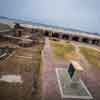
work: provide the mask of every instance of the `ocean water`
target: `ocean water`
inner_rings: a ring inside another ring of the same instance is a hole
[[[0,22],[6,24],[11,25],[9,26],[13,27],[15,23],[25,24],[29,24],[35,26],[33,25],[37,26],[41,26],[50,27],[58,29],[62,29],[66,31],[77,32],[83,33],[90,34],[100,35],[99,33],[95,33],[89,32],[82,30],[69,28],[61,27],[54,25],[47,24],[35,23],[36,22],[22,20],[10,18],[6,17],[0,16]]]

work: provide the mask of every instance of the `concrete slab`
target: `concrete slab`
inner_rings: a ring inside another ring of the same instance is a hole
[[[9,75],[2,75],[0,79],[0,81],[11,83],[22,83],[23,82],[21,76],[19,75],[11,75],[7,74]]]
[[[71,81],[70,81],[68,73],[66,68],[56,68],[56,73],[59,87],[62,99],[63,98],[68,98],[83,99],[93,99],[93,98],[91,94],[85,85],[82,80],[79,80],[77,84],[71,84]]]

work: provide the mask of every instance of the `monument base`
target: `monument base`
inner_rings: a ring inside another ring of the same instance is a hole
[[[77,83],[71,82],[70,78],[69,77],[68,72],[66,68],[56,68],[56,73],[59,87],[62,99],[63,98],[68,98],[83,99],[93,99],[93,98],[89,91],[85,85],[82,80],[78,80],[78,82]]]

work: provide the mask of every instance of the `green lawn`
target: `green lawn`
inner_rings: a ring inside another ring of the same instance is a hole
[[[89,63],[95,66],[100,67],[100,52],[96,50],[90,48],[84,47],[80,47],[80,51],[85,57],[88,61]]]
[[[66,43],[68,42],[64,43],[66,42],[54,41],[50,40],[50,43],[53,48],[53,52],[54,52],[56,58],[66,60],[75,59],[77,58],[76,54],[77,55],[75,52],[75,47],[70,43]]]

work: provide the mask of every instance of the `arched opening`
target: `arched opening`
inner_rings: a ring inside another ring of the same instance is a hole
[[[92,44],[95,44],[96,42],[96,40],[92,40]]]
[[[57,33],[52,33],[52,37],[59,38],[59,34]]]
[[[18,37],[21,37],[22,33],[23,32],[19,30],[18,33]]]
[[[69,39],[69,35],[64,34],[63,33],[62,38],[68,40]]]
[[[89,39],[88,38],[84,38],[83,37],[82,42],[87,43],[89,43]]]
[[[23,33],[23,30],[18,30],[20,29],[16,30],[16,32],[15,36],[17,37],[21,37]]]
[[[99,42],[99,40],[92,40],[92,44],[97,45],[99,45],[100,40]]]
[[[47,36],[49,36],[49,32],[47,31],[45,31],[44,35]]]
[[[77,36],[73,36],[72,39],[72,41],[77,41],[78,42],[79,41],[79,37]]]

